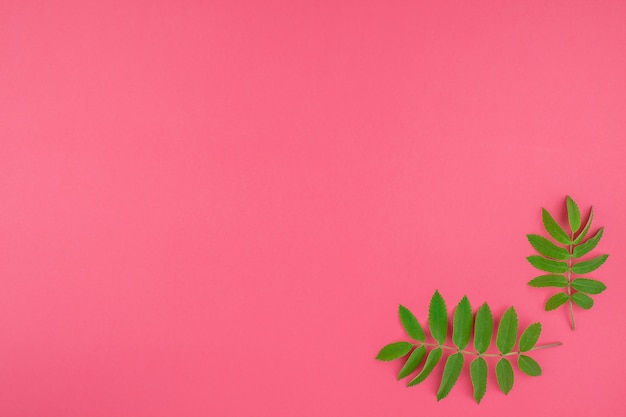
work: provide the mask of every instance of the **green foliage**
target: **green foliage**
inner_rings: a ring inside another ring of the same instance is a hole
[[[501,353],[505,354],[512,351],[517,339],[518,321],[516,310],[511,306],[504,314],[499,324],[496,339],[497,346]]]
[[[471,363],[470,368],[470,372],[473,388],[473,394],[475,401],[479,404],[483,397],[486,392],[487,383],[488,365],[483,357],[479,356]]]
[[[519,347],[520,351],[523,352],[530,351],[536,344],[540,335],[542,327],[540,323],[537,322],[530,325],[525,329],[520,338]]]
[[[428,327],[435,343],[429,343],[417,319],[406,307],[400,305],[399,312],[400,320],[409,337],[417,342],[397,342],[386,345],[379,352],[376,358],[385,361],[401,358],[410,353],[398,375],[398,380],[417,372],[406,386],[414,386],[426,380],[444,357],[444,351],[452,351],[446,359],[439,388],[436,395],[438,401],[446,397],[457,382],[466,363],[466,355],[474,359],[470,362],[470,374],[476,403],[480,403],[486,392],[488,375],[488,364],[485,358],[499,358],[496,367],[496,375],[499,388],[506,394],[512,389],[514,380],[514,370],[508,358],[515,358],[519,369],[529,375],[540,375],[541,369],[535,360],[529,357],[527,353],[536,349],[554,346],[559,344],[536,346],[541,332],[541,324],[534,323],[526,327],[518,341],[518,316],[513,306],[507,309],[500,319],[497,327],[496,342],[497,353],[488,353],[494,329],[494,322],[490,307],[485,303],[479,308],[474,319],[469,300],[464,296],[457,305],[452,320],[452,341],[455,346],[446,345],[446,340],[449,317],[445,301],[437,290],[430,301],[428,320]],[[475,351],[466,350],[473,335]],[[514,351],[515,344],[519,344],[519,350]],[[423,361],[422,369],[418,370]]]
[[[505,358],[501,358],[498,362],[496,366],[496,375],[498,384],[501,390],[505,395],[509,393],[513,386],[514,382],[514,374],[512,366],[510,362]]]
[[[519,355],[518,360],[518,366],[521,371],[530,376],[540,376],[542,372],[539,364],[532,358],[528,356],[524,355]]]
[[[405,364],[401,370],[398,375],[398,380],[402,379],[409,375],[417,369],[417,367],[421,362],[426,352],[426,348],[424,346],[420,346],[415,348],[407,360]]]
[[[446,362],[440,386],[436,396],[438,401],[446,397],[454,385],[457,381],[463,367],[464,361],[464,356],[461,352],[454,354],[449,356]]]
[[[530,281],[529,284],[534,287],[554,287],[563,288],[567,287],[568,283],[567,278],[562,275],[543,275],[538,277],[537,277]]]
[[[389,361],[397,359],[404,356],[410,352],[413,346],[411,343],[405,342],[398,342],[396,343],[392,343],[385,346],[380,350],[376,358],[383,361]]]
[[[425,341],[425,334],[421,326],[413,314],[404,306],[400,305],[399,308],[399,313],[401,321],[405,330],[410,337],[416,340],[423,342]]]
[[[554,295],[548,299],[546,303],[545,308],[546,311],[550,311],[555,309],[569,301],[569,296],[566,294],[561,292]]]
[[[448,325],[448,320],[447,309],[443,298],[437,290],[431,300],[429,311],[428,323],[431,334],[439,344],[443,344],[446,340]]]
[[[606,290],[606,285],[598,280],[577,276],[595,271],[607,261],[608,255],[602,255],[584,260],[580,259],[596,248],[604,233],[604,227],[600,228],[591,238],[586,238],[591,227],[594,215],[591,209],[585,226],[580,230],[582,223],[579,207],[570,196],[566,196],[566,204],[569,232],[566,232],[547,210],[542,209],[542,221],[548,234],[556,243],[538,235],[526,235],[532,247],[541,255],[533,255],[526,258],[530,264],[541,271],[550,272],[551,274],[538,276],[530,281],[529,285],[535,287],[550,287],[563,288],[564,290],[550,297],[545,304],[545,311],[553,310],[565,304],[569,305],[571,328],[575,329],[573,305],[589,310],[595,302],[586,294],[598,294]]]
[[[474,342],[474,347],[478,353],[485,353],[489,347],[492,338],[493,328],[493,317],[490,308],[487,303],[484,303],[477,312],[475,321]]]
[[[453,329],[453,342],[459,349],[463,349],[468,345],[471,335],[473,318],[471,306],[467,297],[463,297],[457,306],[454,314]]]

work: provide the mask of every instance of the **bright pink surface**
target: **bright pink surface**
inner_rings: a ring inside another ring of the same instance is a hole
[[[626,3],[622,1],[344,2],[39,1],[5,0],[0,3],[0,416],[333,416],[456,415],[474,416],[623,415],[626,363],[623,355],[626,229]],[[437,404],[435,397],[441,366],[425,384],[407,390],[394,378],[400,366],[373,360],[381,345],[404,338],[396,312],[399,302],[409,307],[425,322],[428,299],[437,288],[452,305],[466,293],[475,307],[487,300],[498,314],[515,304],[524,326],[537,319],[545,324],[541,342],[563,341],[563,347],[535,353],[545,373],[537,379],[516,373],[516,385],[507,397],[497,390],[493,378],[482,405],[474,405],[467,371],[447,399]],[[566,311],[542,312],[550,291],[529,288],[525,283],[537,274],[524,259],[532,252],[524,234],[541,232],[540,209],[543,205],[564,219],[564,194],[571,193],[585,211],[596,206],[596,227],[607,226],[597,252],[612,255],[596,275],[610,287],[588,313],[577,309],[577,332],[568,330]]]

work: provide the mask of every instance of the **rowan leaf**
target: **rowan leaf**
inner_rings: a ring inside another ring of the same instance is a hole
[[[454,314],[453,323],[453,334],[452,339],[454,344],[461,350],[465,348],[468,344],[471,336],[472,330],[473,318],[471,306],[466,296],[464,296],[457,306]]]
[[[478,353],[482,353],[486,352],[491,342],[493,330],[493,319],[491,311],[487,303],[484,303],[478,310],[475,318],[474,341],[474,346]]]
[[[529,242],[537,252],[549,258],[560,260],[567,260],[570,256],[568,250],[562,247],[557,246],[553,243],[547,239],[539,235],[529,234],[527,238]]]
[[[598,244],[603,235],[604,227],[601,227],[596,234],[585,242],[579,245],[574,247],[573,252],[573,258],[579,258],[585,255],[594,249]]]
[[[566,233],[547,210],[542,208],[542,218],[544,226],[547,232],[558,242],[567,245],[571,243],[570,237]]]
[[[568,264],[565,262],[552,260],[541,256],[533,255],[526,258],[535,268],[543,271],[555,273],[564,273],[568,271]]]
[[[588,294],[598,294],[606,290],[606,285],[602,282],[597,280],[582,278],[576,278],[571,283],[572,287],[578,291]]]
[[[525,352],[530,350],[534,347],[537,342],[541,332],[542,328],[541,324],[537,322],[530,325],[524,330],[520,338],[519,344],[519,348],[521,352]]]
[[[470,365],[470,372],[473,388],[473,394],[475,401],[479,404],[486,392],[488,368],[485,359],[481,357],[477,357]]]
[[[549,275],[545,275],[539,276],[535,278],[528,283],[530,286],[537,287],[553,287],[562,288],[567,287],[567,280],[565,276],[561,275],[555,275],[551,274]]]
[[[573,265],[572,268],[572,272],[576,274],[583,274],[591,272],[597,269],[605,262],[609,255],[602,255],[587,261],[583,261]]]
[[[555,309],[567,302],[569,299],[568,295],[562,292],[556,294],[548,299],[545,305],[545,309],[546,311],[550,311]]]
[[[578,206],[575,202],[570,196],[566,196],[566,203],[568,216],[568,220],[572,233],[573,234],[577,232],[581,225],[581,221],[580,212]]]
[[[513,386],[514,382],[514,375],[512,366],[510,362],[505,358],[501,358],[496,365],[496,375],[498,384],[501,390],[505,395],[509,393]]]
[[[521,371],[530,376],[540,376],[542,372],[540,365],[532,358],[526,355],[519,355],[518,360],[518,367]]]
[[[583,229],[578,236],[574,239],[573,244],[577,245],[584,239],[589,230],[593,220],[593,208],[591,208],[587,223]]]
[[[431,334],[433,337],[440,345],[445,343],[448,325],[448,317],[447,310],[444,299],[438,291],[436,291],[431,300],[429,310],[428,323]]]
[[[421,362],[425,355],[426,349],[423,345],[413,350],[413,351],[405,363],[405,364],[398,374],[398,380],[399,380],[407,376],[413,372]]]
[[[424,342],[425,340],[425,334],[421,326],[411,311],[400,304],[399,309],[399,313],[402,324],[405,330],[410,337],[417,341]]]
[[[590,297],[580,292],[579,292],[572,294],[572,301],[577,305],[582,308],[587,310],[593,307],[594,303],[594,300]]]
[[[395,342],[397,343],[392,343],[385,346],[380,350],[376,358],[376,359],[384,361],[389,361],[397,359],[404,356],[409,353],[412,347],[412,344],[407,342]]]
[[[518,321],[516,310],[511,306],[504,314],[501,319],[498,328],[496,339],[496,344],[501,353],[504,354],[511,352],[517,339]]]
[[[430,374],[441,358],[442,354],[442,348],[437,348],[432,350],[431,350],[427,357],[425,364],[422,370],[414,379],[409,382],[407,386],[413,386],[418,384],[425,380]]]
[[[388,361],[404,357],[402,366],[397,376],[398,380],[411,376],[406,386],[413,386],[421,383],[431,375],[439,363],[445,363],[441,372],[441,379],[436,395],[438,402],[447,396],[460,378],[468,355],[469,371],[473,388],[473,396],[477,404],[481,402],[487,390],[488,366],[485,357],[500,356],[495,369],[499,387],[506,394],[512,389],[514,378],[511,358],[515,357],[520,370],[530,375],[538,375],[541,371],[539,365],[524,353],[535,349],[556,346],[560,343],[539,346],[535,346],[541,333],[541,325],[537,323],[530,324],[522,333],[519,339],[519,351],[512,351],[517,343],[518,319],[515,309],[511,307],[504,312],[499,321],[495,336],[496,344],[501,354],[487,353],[494,331],[494,320],[488,303],[482,304],[473,317],[470,303],[466,295],[459,301],[452,316],[448,313],[444,299],[436,290],[429,305],[428,329],[422,328],[413,314],[405,306],[399,305],[399,314],[403,326],[411,338],[426,340],[425,330],[430,330],[430,334],[439,343],[411,342],[397,342],[386,345],[379,352],[376,359]],[[450,323],[452,331],[452,343],[445,344],[447,328]],[[444,359],[443,350],[452,350],[451,354]],[[471,351],[468,346],[472,338],[475,351]],[[582,292],[574,295],[586,296]]]
[[[450,355],[448,358],[445,365],[441,382],[437,395],[437,400],[439,401],[447,396],[457,381],[462,369],[464,362],[464,356],[461,352]]]

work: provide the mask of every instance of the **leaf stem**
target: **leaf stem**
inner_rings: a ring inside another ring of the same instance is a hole
[[[472,351],[462,350],[458,349],[457,347],[451,346],[442,345],[434,343],[423,343],[413,344],[414,347],[424,346],[427,347],[440,348],[446,350],[450,350],[459,352],[463,354],[470,355],[488,357],[503,357],[517,355],[536,350],[550,348],[562,345],[561,342],[548,343],[550,344],[540,345],[536,346],[529,350],[524,352],[520,351],[515,351],[504,354],[500,353],[481,353]]]
[[[567,280],[568,281],[567,290],[569,309],[572,330],[575,330],[575,324],[573,312],[573,304],[571,296],[572,295],[571,286],[572,261],[573,255],[573,250],[574,232],[572,231],[570,238],[570,244],[568,249],[569,255],[568,263]]]

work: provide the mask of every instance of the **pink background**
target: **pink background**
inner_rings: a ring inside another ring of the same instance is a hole
[[[280,416],[499,415],[624,415],[624,315],[626,226],[626,142],[626,3],[622,1],[489,1],[467,2],[339,1],[0,1],[0,416]],[[491,381],[482,405],[474,405],[467,369],[447,399],[437,404],[435,397],[442,366],[421,386],[408,389],[394,379],[400,366],[373,360],[381,345],[405,338],[396,314],[399,302],[407,306],[425,323],[428,300],[438,288],[452,307],[466,293],[474,307],[487,300],[497,315],[515,304],[524,327],[537,319],[545,325],[540,342],[563,341],[565,346],[534,353],[545,374],[535,379],[518,373],[513,391],[505,397]],[[524,234],[541,232],[540,209],[543,205],[564,220],[564,195],[569,192],[585,210],[596,207],[596,227],[607,226],[597,252],[612,255],[595,275],[609,285],[590,312],[576,310],[578,331],[569,331],[566,310],[544,313],[541,306],[552,292],[525,285],[536,273],[524,258],[532,252]]]

